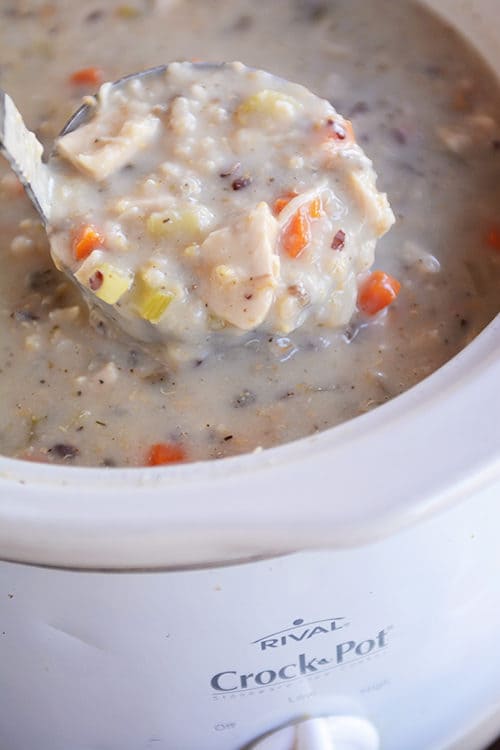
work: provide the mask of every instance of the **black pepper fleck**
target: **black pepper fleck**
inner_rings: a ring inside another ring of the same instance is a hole
[[[318,23],[327,17],[329,11],[328,4],[319,0],[300,0],[297,4],[299,15],[299,20],[308,22],[313,24]]]
[[[48,453],[65,460],[71,460],[79,455],[79,449],[71,444],[57,443],[48,449]]]
[[[396,127],[389,130],[392,137],[395,142],[401,145],[407,145],[407,135],[403,129]]]
[[[100,20],[104,17],[104,13],[102,10],[96,9],[88,14],[85,18],[85,22],[92,23]]]
[[[253,24],[253,20],[252,16],[246,14],[239,17],[236,21],[233,26],[233,30],[241,32],[247,31]]]
[[[42,269],[30,273],[28,277],[28,286],[31,290],[44,293],[49,292],[56,284],[58,280],[55,270],[51,269]]]
[[[348,117],[350,118],[357,115],[366,113],[370,111],[370,108],[367,102],[363,101],[357,101],[353,106],[348,113]]]

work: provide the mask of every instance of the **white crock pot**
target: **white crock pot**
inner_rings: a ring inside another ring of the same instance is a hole
[[[263,750],[472,750],[483,748],[500,730],[500,398],[500,322],[498,318],[465,351],[420,385],[373,412],[320,435],[265,452],[217,462],[155,469],[113,470],[64,468],[0,459],[0,684],[0,750],[237,750],[250,745]],[[500,72],[499,0],[436,0],[432,4],[470,37]]]

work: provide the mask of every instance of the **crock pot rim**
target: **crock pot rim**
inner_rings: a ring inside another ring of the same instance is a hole
[[[500,477],[500,460],[498,456],[500,404],[495,388],[500,376],[500,316],[460,354],[420,384],[372,412],[323,433],[257,454],[163,469],[101,469],[45,466],[0,457],[0,558],[38,564],[99,569],[135,569],[204,564],[211,561],[281,554],[305,547],[367,543],[446,507]],[[495,0],[460,0],[420,0],[454,25],[459,10],[461,29],[489,65],[500,71],[500,52],[493,27],[487,20],[495,9]],[[308,478],[316,474],[324,481],[325,494],[312,493]],[[389,485],[370,483],[369,478],[384,475],[385,470],[392,477]],[[324,498],[341,486],[342,502],[324,502]],[[216,500],[204,501],[207,486],[221,493]],[[448,452],[440,455],[440,440],[448,444]],[[180,492],[174,503],[163,494]],[[425,411],[432,415],[433,428],[430,432]],[[279,496],[286,478],[287,498]],[[474,440],[461,438],[464,432],[474,434]],[[358,465],[353,460],[354,450],[361,454]],[[90,481],[95,495],[87,495]]]

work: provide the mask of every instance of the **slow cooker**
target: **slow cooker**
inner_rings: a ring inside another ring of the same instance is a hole
[[[0,750],[278,750],[479,750],[500,732],[500,561],[498,534],[500,523],[500,321],[499,317],[456,358],[410,391],[372,412],[319,435],[270,450],[218,462],[150,469],[84,469],[48,466],[0,458]],[[499,0],[435,0],[430,4],[464,32],[500,73]]]

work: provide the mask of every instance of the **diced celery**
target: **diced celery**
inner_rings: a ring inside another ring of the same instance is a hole
[[[107,263],[103,263],[98,270],[103,274],[103,281],[101,286],[94,292],[98,298],[109,304],[115,304],[130,287],[132,283],[132,279],[129,274],[120,270]]]
[[[152,292],[150,296],[144,300],[138,310],[141,317],[150,322],[155,324],[159,322],[171,302],[174,294],[166,292],[156,291],[157,292]]]
[[[134,19],[138,17],[140,13],[140,9],[130,4],[123,4],[118,6],[116,12],[119,17],[123,19]]]
[[[178,237],[185,241],[200,239],[210,226],[212,218],[211,212],[203,206],[199,206],[180,210],[172,210],[161,212],[153,212],[148,218],[146,222],[147,229],[153,237],[158,238]]]
[[[111,305],[115,304],[132,285],[132,278],[130,274],[117,268],[106,262],[98,263],[93,262],[92,253],[74,275],[81,283],[92,291],[101,300]]]
[[[140,317],[154,324],[159,322],[175,296],[172,291],[167,290],[156,287],[147,282],[144,276],[140,276],[137,281],[137,288],[134,300],[134,305]]]
[[[245,126],[250,124],[257,119],[290,120],[302,106],[298,100],[288,95],[278,91],[270,90],[263,90],[247,98],[241,103],[236,112],[236,117],[240,124]]]

